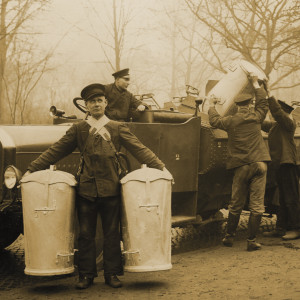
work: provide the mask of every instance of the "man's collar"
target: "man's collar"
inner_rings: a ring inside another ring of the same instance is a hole
[[[126,89],[122,89],[120,88],[114,83],[115,88],[121,93],[126,91]]]
[[[108,123],[111,120],[105,115],[104,115],[99,119],[98,120],[92,117],[91,117],[86,120],[89,125],[91,126],[90,131],[94,129],[92,128],[96,128],[97,131]]]

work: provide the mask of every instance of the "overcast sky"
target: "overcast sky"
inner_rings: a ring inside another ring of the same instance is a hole
[[[35,23],[38,24],[36,29],[42,33],[39,37],[39,43],[45,50],[54,47],[59,41],[59,45],[56,50],[54,59],[60,66],[57,70],[59,77],[62,71],[67,75],[64,79],[59,79],[58,85],[73,88],[74,81],[70,79],[76,75],[77,95],[82,86],[97,81],[108,83],[113,80],[111,74],[114,70],[108,65],[101,48],[100,43],[88,34],[92,33],[91,24],[94,26],[94,30],[103,35],[104,40],[109,40],[109,30],[105,27],[110,25],[111,20],[108,15],[112,10],[112,0],[52,0],[50,7],[44,12],[39,15]],[[134,88],[133,85],[135,76],[139,76],[144,71],[142,65],[134,65],[134,60],[139,56],[151,59],[151,57],[166,55],[166,60],[170,58],[170,55],[166,53],[165,47],[161,46],[162,38],[157,31],[151,30],[155,27],[157,27],[163,6],[170,0],[164,2],[153,0],[125,0],[126,7],[130,10],[132,18],[126,30],[126,49],[132,47],[139,46],[141,50],[138,52],[126,53],[121,64],[121,68],[130,67],[133,81],[129,90]],[[93,14],[93,5],[96,6],[99,15]],[[145,93],[152,92],[149,90],[144,90]],[[158,75],[155,79],[159,81]],[[157,101],[166,101],[162,99]]]
[[[87,34],[91,32],[90,23],[95,24],[95,27],[99,26],[99,32],[105,32],[104,24],[108,27],[110,21],[107,15],[112,9],[112,0],[85,1],[83,0],[52,0],[51,8],[40,16],[45,20],[40,19],[41,24],[38,25],[43,27],[39,29],[45,33],[43,37],[47,45],[49,42],[53,45],[64,36],[59,48],[60,52],[68,56],[73,53],[72,60],[91,61],[97,60],[99,57],[98,53],[99,43]],[[151,31],[151,26],[154,26],[157,21],[153,12],[154,9],[161,10],[162,6],[158,0],[124,0],[125,4],[128,3],[128,8],[132,8],[132,19],[129,24],[127,30],[126,38],[129,42],[134,40],[136,37],[132,36],[133,32],[137,32],[137,30],[141,30],[150,29],[147,33],[143,32],[139,37],[146,41],[152,41],[148,45],[150,49],[155,49],[157,44]],[[101,21],[93,12],[92,4],[96,5],[98,12],[102,10]]]

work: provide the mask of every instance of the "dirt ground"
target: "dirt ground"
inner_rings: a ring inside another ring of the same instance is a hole
[[[260,237],[259,241],[264,245],[262,251],[249,252],[245,251],[246,244],[245,240],[236,241],[233,248],[228,248],[221,245],[177,254],[172,256],[173,268],[168,271],[137,273],[126,273],[121,278],[124,284],[123,288],[113,289],[104,284],[102,273],[97,277],[93,286],[87,290],[78,291],[74,287],[77,279],[75,275],[35,282],[34,276],[29,285],[0,291],[0,299],[7,299],[73,299],[179,299],[283,299],[300,299],[300,258],[299,254],[300,240],[285,242],[278,238],[266,238]]]

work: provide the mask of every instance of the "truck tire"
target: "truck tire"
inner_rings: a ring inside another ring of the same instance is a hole
[[[0,217],[0,250],[2,250],[12,244],[18,237],[23,231],[23,223],[21,215],[17,215],[13,213],[9,212],[5,213],[7,214],[2,214]]]
[[[11,245],[18,237],[21,234],[18,232],[7,232],[7,235],[3,236],[0,237],[0,251],[2,251],[7,247]]]

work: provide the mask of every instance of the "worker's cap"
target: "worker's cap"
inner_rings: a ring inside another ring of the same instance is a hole
[[[288,104],[284,101],[280,100],[278,100],[278,102],[283,110],[287,113],[290,114],[294,109],[293,107]]]
[[[129,68],[125,68],[127,69],[123,69],[116,72],[111,75],[114,76],[115,79],[122,77],[129,76]]]
[[[251,102],[249,101],[254,97],[250,94],[240,94],[235,98],[234,102],[238,105],[247,104],[247,102]]]
[[[105,86],[101,84],[97,83],[96,83],[86,86],[81,92],[81,97],[86,101],[90,100],[91,99],[96,96],[105,96]]]

